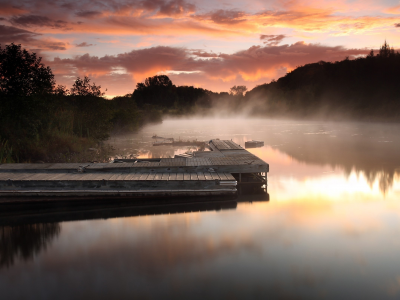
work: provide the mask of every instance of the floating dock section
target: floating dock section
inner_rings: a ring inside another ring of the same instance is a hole
[[[0,164],[0,203],[21,202],[30,201],[34,198],[61,199],[66,197],[75,199],[88,198],[111,198],[115,197],[134,198],[199,197],[235,197],[240,186],[266,185],[266,174],[269,170],[269,165],[234,142],[227,140],[211,140],[208,145],[212,151],[194,152],[192,157],[185,157],[150,159],[118,160],[114,163],[65,163],[43,164]]]
[[[252,141],[246,141],[245,144],[245,148],[258,148],[264,146],[264,142],[262,141],[250,140]]]

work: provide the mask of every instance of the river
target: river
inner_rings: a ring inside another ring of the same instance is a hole
[[[146,214],[134,217],[127,212],[105,219],[93,217],[77,217],[75,221],[49,222],[38,217],[37,224],[0,227],[0,294],[3,299],[126,299],[158,299],[163,298],[186,299],[252,299],[261,297],[275,299],[398,299],[400,295],[400,169],[400,124],[315,122],[286,120],[230,119],[193,119],[189,120],[167,120],[160,124],[145,127],[139,133],[110,139],[111,143],[125,156],[132,154],[142,157],[170,157],[194,149],[163,146],[152,147],[153,135],[188,140],[230,139],[243,146],[246,140],[263,140],[266,146],[248,150],[270,164],[267,188],[270,201],[255,201],[244,196],[233,206],[220,209],[196,209],[192,212]]]

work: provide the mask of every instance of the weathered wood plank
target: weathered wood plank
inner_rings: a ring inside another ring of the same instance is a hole
[[[151,173],[143,173],[138,180],[146,180],[150,174]]]
[[[135,175],[135,173],[128,173],[124,180],[127,181],[131,181]]]
[[[190,180],[198,180],[198,176],[197,173],[190,173]]]
[[[69,173],[72,174],[72,175],[68,177],[62,177],[62,180],[70,180],[75,179],[75,180],[79,178],[81,180],[89,181],[94,180],[97,176],[97,174],[95,173],[79,173],[75,174],[73,173]],[[119,173],[118,177],[122,174],[120,173]]]
[[[150,173],[146,180],[149,181],[150,180],[154,180],[154,179],[156,175],[156,173]]]
[[[205,179],[206,180],[213,180],[213,176],[212,178],[211,173],[207,172],[204,173]]]
[[[177,180],[184,180],[184,173],[177,173],[176,181]]]
[[[25,177],[23,180],[42,180],[46,178],[46,174],[42,173],[30,173],[30,175],[26,176]],[[16,179],[11,179],[14,180]]]
[[[112,176],[107,180],[116,180],[116,178],[122,173],[116,173],[112,174]]]
[[[224,173],[227,178],[227,180],[236,180],[233,176],[232,174],[228,173]]]
[[[86,174],[78,173],[80,174],[72,173],[66,173],[66,174],[58,179],[60,181],[65,181],[76,180],[79,176],[79,180],[86,180],[90,178],[90,177],[94,175],[92,173]],[[29,177],[28,180],[30,180]]]
[[[227,178],[225,174],[226,173],[221,173],[219,172],[217,173],[221,180],[227,180]]]
[[[210,173],[214,181],[215,180],[220,180],[220,176],[219,178],[218,173],[214,172],[212,173]]]
[[[200,172],[197,173],[198,179],[199,180],[206,180],[204,173]]]
[[[5,173],[0,173],[0,180],[7,180],[13,178],[11,177],[15,177],[14,173],[8,172],[3,172]],[[20,173],[22,177],[23,176],[25,175],[26,177],[26,173]]]
[[[50,177],[50,180],[57,180],[63,176],[64,176],[65,173],[49,173]]]
[[[156,173],[154,180],[161,180],[162,176],[162,173]]]
[[[177,180],[177,173],[170,173],[169,178],[170,181],[174,181]]]
[[[139,180],[140,176],[141,178],[142,173],[140,172],[136,172],[138,173],[134,173],[134,177],[133,175],[131,180]]]
[[[190,180],[191,178],[191,174],[189,173],[184,173],[183,180]]]
[[[96,173],[96,176],[93,177],[92,180],[109,180],[109,178],[113,175],[109,173]],[[128,175],[130,174],[125,174]]]

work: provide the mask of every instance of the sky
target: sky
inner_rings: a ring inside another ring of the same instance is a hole
[[[277,79],[299,66],[318,61],[338,61],[347,57],[351,59],[365,55],[372,49],[379,49],[386,39],[393,48],[400,48],[400,0],[249,0],[245,1],[209,0],[198,1],[182,0],[105,0],[101,1],[81,0],[20,0],[16,1],[0,0],[0,47],[12,43],[19,44],[42,57],[44,64],[50,66],[58,83],[70,88],[77,77],[89,76],[93,82],[102,87],[108,97],[132,93],[139,82],[143,82],[146,77],[163,74],[168,75],[174,84],[200,87],[217,92],[228,91],[233,85],[245,85],[249,90],[257,86]]]

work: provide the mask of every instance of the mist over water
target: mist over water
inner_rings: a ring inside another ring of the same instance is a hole
[[[57,233],[44,236],[46,247],[37,247],[30,253],[20,236],[23,231],[20,227],[12,231],[10,226],[1,227],[0,247],[5,247],[5,240],[13,240],[14,254],[11,249],[0,251],[13,258],[6,264],[0,265],[0,292],[8,299],[33,298],[48,299],[57,297],[62,299],[99,297],[104,298],[118,297],[198,299],[211,298],[231,298],[244,299],[269,296],[278,299],[397,299],[400,295],[400,262],[397,257],[400,250],[400,155],[400,125],[394,124],[329,122],[255,119],[205,119],[167,120],[160,124],[145,127],[139,133],[110,139],[120,156],[151,157],[169,157],[195,149],[187,147],[152,146],[154,135],[176,139],[208,141],[213,138],[230,139],[243,146],[247,140],[263,140],[266,146],[248,150],[271,165],[268,175],[268,191],[271,201],[257,202],[238,202],[236,208],[171,214],[151,215],[56,223]],[[17,255],[23,249],[31,255]]]

